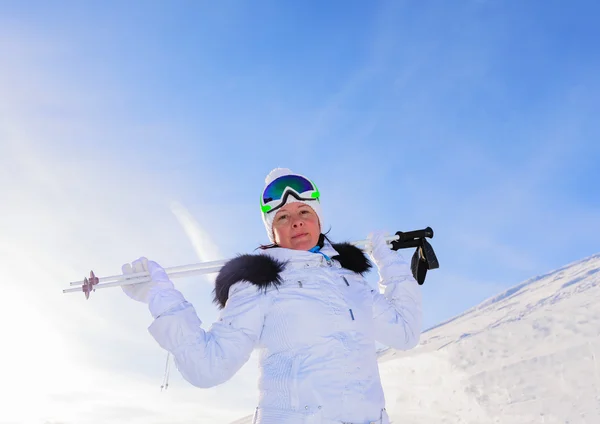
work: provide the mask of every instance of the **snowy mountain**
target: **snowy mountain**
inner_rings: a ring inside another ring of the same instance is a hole
[[[387,408],[393,423],[410,424],[529,424],[534,423],[589,424],[600,423],[600,353],[600,253],[518,285],[464,313],[423,333],[420,346],[408,352],[388,350],[380,354],[380,368],[387,401]],[[251,423],[250,417],[245,417],[234,424]]]
[[[600,365],[596,359],[600,354],[600,255],[596,255],[523,283],[424,333],[419,347],[409,352],[387,351],[380,356],[382,378],[392,420],[402,424],[422,423],[553,423],[600,423]]]

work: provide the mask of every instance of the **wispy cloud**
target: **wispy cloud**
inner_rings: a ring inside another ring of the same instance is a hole
[[[171,210],[174,214],[188,237],[200,261],[205,262],[218,260],[223,258],[219,248],[209,234],[183,205],[178,202],[174,201],[171,204]]]
[[[175,203],[171,212],[169,186],[154,173],[137,166],[137,160],[100,148],[89,156],[81,156],[89,150],[70,150],[72,140],[86,139],[90,130],[83,121],[93,122],[101,118],[91,110],[74,112],[97,87],[89,87],[77,98],[72,90],[77,81],[67,82],[31,68],[26,60],[0,70],[0,82],[3,92],[0,104],[0,148],[1,189],[3,201],[0,206],[2,238],[0,249],[3,265],[0,273],[6,305],[0,312],[4,335],[13,341],[13,347],[0,351],[0,361],[5,367],[0,395],[2,402],[2,419],[20,423],[51,421],[69,423],[130,423],[191,422],[190,418],[224,423],[247,413],[256,400],[241,401],[233,408],[224,401],[224,392],[235,390],[235,385],[204,392],[192,387],[176,375],[171,377],[171,388],[166,392],[159,392],[165,355],[145,330],[152,320],[146,307],[129,299],[117,288],[96,291],[87,302],[81,294],[61,294],[69,282],[83,277],[92,269],[100,276],[119,274],[121,264],[142,255],[170,264],[180,264],[181,257],[190,257],[186,233],[201,260],[221,257],[219,250],[183,205]],[[39,110],[44,99],[59,101],[66,114],[53,119]],[[33,72],[40,87],[39,91],[22,91],[22,85],[10,83]],[[12,49],[27,59],[37,49],[52,48],[51,44],[37,45],[31,39],[26,50]],[[235,383],[244,391],[246,378],[242,372]],[[171,213],[176,214],[186,232],[181,234]],[[211,310],[202,317],[212,317],[217,311]]]

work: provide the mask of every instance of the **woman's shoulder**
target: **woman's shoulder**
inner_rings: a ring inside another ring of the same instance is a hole
[[[260,289],[268,290],[269,288],[281,285],[282,281],[281,274],[285,267],[285,262],[276,259],[270,256],[262,254],[243,254],[231,259],[224,264],[217,276],[215,282],[215,287],[213,292],[214,298],[214,302],[222,309],[228,300],[230,289],[236,283],[243,281],[250,283]]]
[[[342,268],[353,272],[362,275],[368,272],[373,267],[367,256],[363,250],[350,243],[343,242],[341,243],[332,243],[331,246],[334,252],[331,257],[333,259],[339,262]]]

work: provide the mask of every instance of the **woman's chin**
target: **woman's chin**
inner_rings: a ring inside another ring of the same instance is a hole
[[[302,236],[295,238],[291,240],[292,247],[290,248],[297,250],[310,250],[317,244],[312,242],[312,239],[309,234],[307,234]]]

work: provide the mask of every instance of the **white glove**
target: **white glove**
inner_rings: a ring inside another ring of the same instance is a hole
[[[373,260],[377,266],[379,268],[391,259],[393,259],[397,253],[391,250],[391,247],[384,238],[389,237],[389,233],[385,231],[380,230],[369,233],[368,239],[371,244],[371,248],[370,255]]]
[[[164,269],[157,263],[149,260],[142,256],[131,264],[127,263],[122,266],[123,275],[126,275],[145,271],[150,273],[151,282],[127,285],[121,286],[123,290],[130,298],[146,304],[150,304],[151,300],[158,292],[174,288],[173,284],[168,277]]]
[[[380,283],[385,284],[383,283],[393,275],[397,275],[400,271],[403,275],[407,272],[410,273],[410,270],[406,271],[405,268],[406,262],[400,253],[391,249],[391,245],[387,244],[386,237],[390,236],[389,232],[381,231],[376,231],[369,234],[368,238],[371,243],[371,248],[370,255],[378,270],[381,279]],[[400,265],[400,270],[398,267]]]

